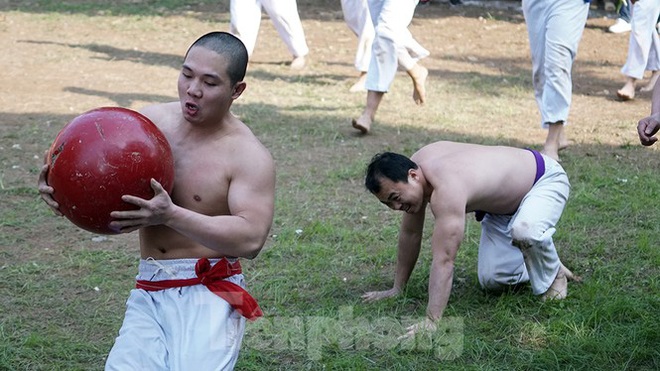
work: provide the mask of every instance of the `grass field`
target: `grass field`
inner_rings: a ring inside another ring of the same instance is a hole
[[[411,102],[408,78],[401,72],[380,108],[372,136],[356,137],[348,122],[363,108],[364,95],[347,92],[357,73],[351,68],[355,41],[342,20],[338,1],[298,1],[310,45],[310,64],[301,74],[288,70],[289,56],[266,18],[247,78],[248,88],[232,109],[270,149],[277,164],[276,216],[266,247],[256,259],[243,262],[250,292],[258,299],[266,318],[248,324],[237,370],[660,370],[660,149],[639,146],[634,124],[650,110],[648,95],[624,104],[610,97],[622,79],[617,71],[625,60],[625,39],[603,34],[607,21],[598,16],[590,18],[576,64],[576,87],[569,134],[576,143],[561,155],[571,182],[571,196],[555,236],[562,262],[585,280],[569,286],[569,297],[563,301],[542,303],[526,288],[496,296],[481,291],[475,274],[480,225],[468,217],[465,239],[457,256],[453,290],[440,332],[411,341],[397,341],[407,325],[425,315],[430,255],[428,239],[404,294],[372,305],[360,302],[364,291],[389,289],[393,282],[399,214],[389,211],[363,188],[363,169],[373,154],[387,149],[407,154],[437,139],[539,148],[544,137],[533,96],[525,27],[520,14],[473,6],[449,9],[443,2],[420,10],[410,29],[433,54],[422,63],[429,68],[428,103],[419,109]],[[0,115],[0,370],[100,370],[120,326],[129,289],[133,287],[138,257],[136,234],[100,237],[78,229],[66,220],[54,217],[39,198],[35,187],[42,155],[63,125],[77,114],[105,104],[138,109],[145,104],[176,99],[175,83],[181,56],[194,37],[212,28],[228,30],[227,1],[86,1],[0,1],[0,81],[2,88]]]

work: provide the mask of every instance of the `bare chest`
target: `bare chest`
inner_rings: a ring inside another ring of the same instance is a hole
[[[221,154],[213,154],[202,151],[188,151],[184,153],[175,154],[175,178],[173,191],[171,197],[177,205],[208,215],[219,215],[229,213],[228,200],[228,194],[231,175],[231,166]]]

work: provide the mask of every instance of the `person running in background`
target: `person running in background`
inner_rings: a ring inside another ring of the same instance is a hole
[[[543,148],[543,153],[554,159],[559,161],[559,151],[567,147],[569,143],[566,137],[564,128],[567,123],[572,99],[572,71],[573,63],[577,55],[579,43],[588,17],[589,5],[587,1],[569,0],[522,0],[522,6],[528,32],[532,64],[533,84],[536,100],[541,116],[541,126],[548,131]]]
[[[630,34],[628,53],[625,65],[622,67],[621,72],[626,76],[626,80],[622,88],[617,91],[617,95],[621,100],[626,101],[634,99],[636,88],[635,84],[637,80],[643,79],[645,71],[652,71],[651,77],[648,83],[639,90],[645,92],[652,91],[660,75],[660,39],[656,27],[657,21],[660,14],[660,0],[638,0],[633,4],[631,22],[632,30]]]
[[[356,51],[354,65],[359,72],[358,81],[353,84],[349,90],[351,92],[356,92],[365,91],[366,77],[371,57],[372,44],[375,34],[373,25],[366,0],[341,0],[341,4],[344,20],[349,28],[358,38],[358,45]]]
[[[425,87],[428,70],[419,64],[418,60],[427,57],[430,53],[416,42],[408,29],[409,24],[411,23],[418,0],[368,0],[369,10],[375,30],[375,37],[372,48],[372,53],[365,86],[367,90],[367,96],[365,108],[360,116],[352,121],[352,126],[362,134],[369,133],[378,108],[384,96],[394,79],[399,65],[403,67],[411,78],[413,85],[413,99],[418,106],[424,103],[426,94]]]
[[[631,31],[631,27],[630,23],[631,19],[630,14],[630,0],[624,0],[619,2],[618,16],[616,22],[608,28],[608,32],[613,33],[623,33]]]
[[[295,70],[304,68],[309,50],[298,11],[296,0],[230,0],[230,32],[242,40],[251,58],[255,46],[260,26],[262,7],[269,16],[279,35],[293,57],[290,67]]]

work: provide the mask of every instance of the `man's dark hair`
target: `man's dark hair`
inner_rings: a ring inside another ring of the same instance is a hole
[[[232,85],[244,80],[248,61],[248,53],[242,41],[235,36],[226,32],[221,32],[217,31],[205,34],[196,40],[190,47],[186,53],[185,57],[187,57],[190,50],[196,46],[201,46],[227,58],[228,62],[228,66],[227,73],[230,79]]]
[[[418,165],[406,156],[391,152],[383,152],[374,156],[367,168],[365,180],[365,187],[373,194],[379,193],[381,189],[381,178],[387,178],[394,182],[408,182],[408,171],[411,169],[417,169]]]

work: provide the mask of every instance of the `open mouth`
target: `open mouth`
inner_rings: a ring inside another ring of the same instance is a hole
[[[186,103],[185,106],[186,110],[188,114],[193,115],[197,112],[199,111],[199,107],[196,105],[192,103]]]

